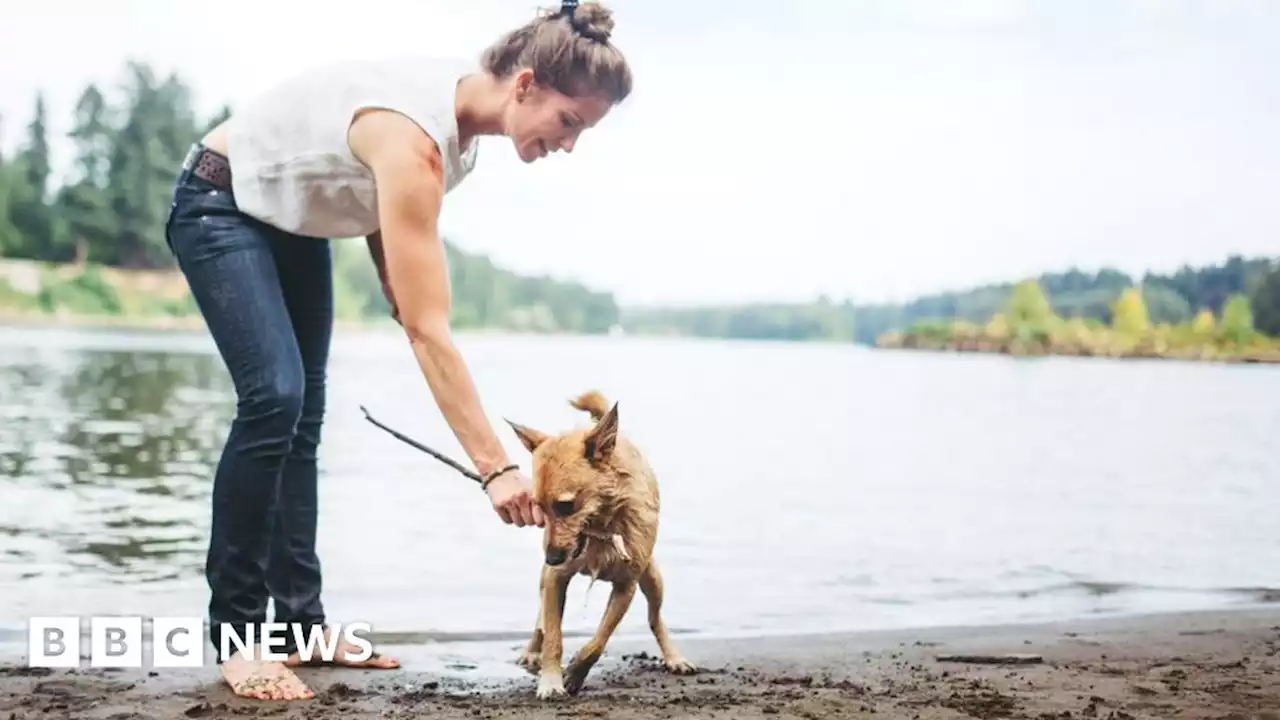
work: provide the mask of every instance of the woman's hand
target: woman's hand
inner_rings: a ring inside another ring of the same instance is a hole
[[[504,522],[521,527],[529,525],[545,527],[545,519],[540,507],[533,501],[531,481],[520,471],[514,470],[493,479],[486,489],[495,510]]]

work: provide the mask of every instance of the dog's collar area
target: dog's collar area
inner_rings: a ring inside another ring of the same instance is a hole
[[[596,540],[605,544],[611,547],[625,560],[630,560],[630,555],[626,549],[622,535],[618,533],[609,533],[587,529],[585,529],[578,535],[582,538]],[[585,548],[586,542],[581,540],[580,549],[576,552],[581,555],[581,550]]]
[[[587,543],[590,538],[585,534],[579,534],[570,558],[571,560],[575,560],[582,556],[586,548]]]

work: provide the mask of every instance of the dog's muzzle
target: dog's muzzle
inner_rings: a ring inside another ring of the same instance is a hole
[[[551,548],[546,551],[545,556],[545,561],[548,566],[559,566],[571,559],[575,559],[580,556],[585,548],[587,537],[584,535],[579,535],[571,555],[569,549],[557,548]]]

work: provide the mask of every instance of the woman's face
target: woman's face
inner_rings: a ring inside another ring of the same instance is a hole
[[[510,137],[521,160],[527,164],[559,150],[571,153],[581,133],[599,122],[608,112],[610,105],[607,100],[594,96],[570,97],[552,88],[540,86],[533,82],[531,73],[527,71],[516,78],[513,91],[515,95],[507,113],[506,134]]]

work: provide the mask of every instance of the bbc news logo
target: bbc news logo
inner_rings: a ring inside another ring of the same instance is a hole
[[[372,642],[361,635],[370,631],[370,624],[358,622],[344,625],[332,624],[328,639],[319,625],[312,625],[305,634],[299,624],[275,623],[251,624],[246,627],[243,637],[235,626],[221,625],[219,654],[227,659],[237,652],[247,657],[258,651],[262,660],[285,661],[287,654],[276,649],[285,645],[287,631],[292,633],[295,647],[301,656],[332,663],[341,640],[358,648],[360,652],[347,654],[346,658],[357,663],[373,656]],[[97,668],[143,668],[143,648],[146,643],[142,617],[90,617],[89,632],[90,666]],[[158,668],[186,668],[203,666],[205,662],[205,636],[203,619],[198,617],[156,617],[151,622],[151,666]],[[75,616],[30,618],[28,629],[28,663],[29,667],[74,668],[81,665],[81,619]]]

